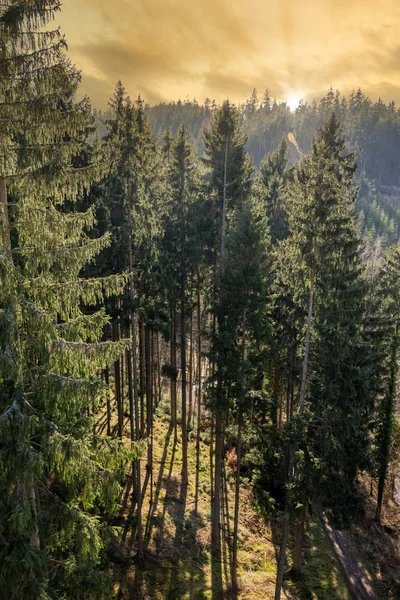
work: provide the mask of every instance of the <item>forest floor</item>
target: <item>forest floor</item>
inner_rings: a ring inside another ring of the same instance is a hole
[[[365,478],[361,481],[360,492],[364,499],[365,510],[358,520],[354,521],[349,531],[351,541],[366,575],[373,589],[376,600],[400,600],[400,505],[388,496],[384,498],[381,525],[375,521],[376,499],[376,489],[374,485],[371,493],[370,481]]]
[[[240,600],[268,600],[273,598],[276,574],[277,553],[280,540],[280,522],[276,518],[266,523],[257,506],[250,487],[243,485],[240,494],[238,566],[239,589],[236,594],[230,591],[231,569],[231,545],[233,526],[234,490],[235,476],[226,461],[223,499],[222,560],[217,563],[210,552],[211,524],[211,510],[210,501],[211,479],[209,463],[209,431],[205,422],[202,428],[201,437],[198,482],[196,486],[196,442],[194,432],[190,434],[188,451],[189,471],[189,486],[182,496],[181,481],[181,445],[179,432],[176,444],[169,422],[168,405],[157,407],[154,424],[154,466],[152,486],[148,485],[143,505],[143,528],[146,548],[144,565],[137,565],[134,559],[135,549],[136,520],[132,513],[130,484],[126,486],[121,498],[121,510],[114,524],[118,526],[118,540],[108,557],[117,596],[121,600],[220,600],[224,598],[236,598]],[[348,589],[337,560],[319,519],[315,515],[310,518],[305,539],[303,578],[295,582],[285,578],[283,597],[293,600],[350,600]],[[142,458],[142,473],[145,473],[146,457]],[[150,489],[154,498],[150,504]]]

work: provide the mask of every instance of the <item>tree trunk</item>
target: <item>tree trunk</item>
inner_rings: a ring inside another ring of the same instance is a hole
[[[145,362],[146,384],[146,434],[149,439],[148,452],[147,466],[146,466],[148,478],[152,479],[153,461],[152,425],[152,388],[151,365],[151,334],[149,326],[145,325],[144,333],[145,351]],[[152,498],[152,490],[150,490],[150,505]]]
[[[237,561],[238,539],[239,506],[240,498],[240,479],[241,457],[242,422],[242,416],[240,410],[238,420],[239,418],[237,441],[237,467],[235,487],[235,505],[234,520],[233,541],[232,564],[232,583],[233,589],[237,589],[238,585],[237,576]]]
[[[190,432],[191,428],[192,430],[191,425],[193,409],[193,311],[191,308],[190,313],[190,321],[189,344],[189,403],[188,422],[188,426]]]
[[[176,363],[176,314],[175,307],[171,307],[171,329],[170,352],[170,358],[171,366],[174,371],[170,381],[170,391],[171,413],[171,425],[174,431],[174,443],[176,443],[177,437],[177,387],[176,374],[177,370]]]
[[[377,504],[375,517],[376,521],[380,522],[383,502],[384,491],[390,460],[390,455],[392,438],[393,418],[393,414],[395,409],[397,385],[397,355],[399,331],[399,325],[397,322],[393,339],[390,366],[390,373],[387,393],[385,394],[384,421],[383,425],[384,431],[380,452],[381,456],[380,460],[377,499]]]
[[[301,384],[299,399],[298,412],[299,414],[302,413],[304,407],[306,387],[308,377],[309,363],[309,355],[310,347],[311,331],[313,308],[313,298],[314,292],[312,279],[310,284],[307,326],[303,365]]]
[[[136,321],[135,314],[132,307],[130,316],[131,340],[131,348],[129,364],[133,375],[133,404],[132,401],[132,395],[130,395],[130,403],[131,441],[135,440],[138,444],[144,429],[140,424],[140,418],[143,418],[143,406],[142,402],[139,416],[139,396],[138,383],[137,360],[137,344]],[[134,491],[136,500],[137,512],[137,552],[139,560],[143,560],[143,542],[142,519],[141,475],[141,464],[140,457],[137,457],[132,466],[132,473],[135,486]],[[128,252],[130,277],[129,278],[129,296],[131,308],[134,304],[135,294],[135,286],[133,270],[132,227],[132,220],[130,220]],[[131,376],[129,376],[130,385],[131,387]],[[142,378],[140,384],[142,391]]]
[[[289,521],[290,517],[289,510],[289,500],[287,500],[286,503],[283,522],[282,527],[282,534],[280,547],[277,573],[274,600],[280,600],[285,566],[286,558],[286,552],[288,540],[289,530]]]
[[[38,524],[37,508],[36,499],[36,491],[33,482],[28,485],[28,497],[31,508],[32,516],[32,528],[30,537],[32,546],[35,550],[40,551],[40,538]]]
[[[198,514],[199,479],[200,455],[200,438],[201,416],[202,383],[202,372],[201,349],[201,309],[200,286],[200,276],[198,272],[197,295],[197,333],[198,337],[197,342],[198,345],[197,349],[198,367],[198,382],[197,405],[197,424],[196,447],[196,472],[195,495],[195,514]]]
[[[293,557],[293,563],[291,568],[291,572],[293,577],[297,577],[301,574],[302,553],[305,525],[307,509],[307,501],[304,501],[299,517],[296,528],[295,545]]]
[[[122,436],[121,411],[121,389],[120,372],[121,374],[120,365],[120,361],[118,358],[114,363],[114,376],[115,396],[117,408],[118,430],[118,436],[121,440]],[[113,337],[114,341],[119,340],[118,327],[118,321],[114,318],[113,325]]]
[[[141,319],[139,319],[139,379],[140,407],[140,434],[142,439],[145,435],[145,410],[144,406],[145,386],[145,360],[144,337],[144,328],[143,323]]]
[[[278,408],[279,402],[280,380],[280,373],[279,364],[277,360],[274,363],[273,391],[272,394],[272,410],[271,419],[273,426],[274,424],[276,428],[278,424]]]
[[[110,400],[109,379],[109,369],[108,364],[105,369],[105,382],[107,386],[106,408],[107,416],[107,436],[111,436],[111,404]]]
[[[286,486],[285,506],[282,527],[282,534],[279,552],[278,566],[277,573],[274,600],[280,600],[286,559],[286,554],[289,532],[290,515],[291,493],[291,487],[287,485]],[[289,484],[292,471],[292,466],[291,457],[292,453],[289,444],[286,450],[286,458],[285,462],[286,470],[286,484]]]
[[[313,307],[313,297],[314,291],[313,286],[313,282],[311,279],[310,288],[306,337],[304,355],[302,377],[299,399],[298,414],[302,413],[304,408],[306,387],[309,369],[309,358],[311,334]],[[306,510],[307,500],[305,500],[296,528],[295,545],[295,549],[292,568],[291,571],[295,576],[299,576],[301,571],[302,553],[303,542],[306,514]]]
[[[220,552],[220,524],[221,502],[221,479],[223,454],[223,416],[221,408],[216,410],[215,427],[215,463],[214,486],[214,499],[212,515],[212,549],[216,552]]]
[[[185,276],[183,273],[181,284],[181,305],[180,309],[181,341],[181,400],[182,404],[181,417],[182,447],[182,485],[186,485],[188,481],[188,468],[187,463],[188,443],[187,420],[187,397],[186,393],[187,389],[186,370],[186,300],[185,296],[186,292],[185,287]]]
[[[222,402],[223,383],[221,377],[220,367],[218,365],[218,374],[216,394],[216,398],[217,404],[215,422],[215,464],[214,487],[214,501],[212,515],[212,547],[214,552],[220,553],[220,508],[221,484],[223,441],[223,417],[221,404]],[[225,255],[226,227],[227,180],[228,145],[229,140],[227,135],[225,144],[224,173],[222,215],[221,237],[219,287],[220,299],[224,291],[221,288],[221,277],[224,271]],[[217,323],[220,330],[221,328],[221,323]]]
[[[161,333],[157,332],[157,372],[158,394],[158,404],[161,403],[162,399],[162,388],[161,369],[161,360],[160,339],[160,334]]]
[[[11,250],[10,232],[9,225],[8,209],[7,198],[7,192],[6,177],[0,177],[0,198],[1,220],[1,225],[2,235],[3,247],[6,252],[10,252]]]
[[[213,507],[214,497],[214,432],[215,412],[212,408],[211,413],[210,442],[210,493],[212,505]],[[212,360],[211,369],[212,393],[213,398],[214,394],[215,383],[214,379],[215,375],[215,360],[213,356]],[[216,318],[214,312],[212,319],[212,338],[215,339],[216,327]]]
[[[242,412],[245,399],[245,387],[246,383],[245,378],[246,342],[246,309],[243,315],[243,322],[242,324],[243,332],[241,354],[242,370],[241,385],[242,387],[238,410],[238,424],[237,447],[236,453],[237,455],[237,466],[235,488],[235,498],[234,521],[233,541],[232,564],[232,585],[234,590],[236,590],[238,586],[237,575],[237,560],[238,538],[239,511],[240,493],[240,480],[241,458],[242,424]]]
[[[124,395],[125,391],[124,380],[124,367],[125,363],[124,354],[121,354],[120,363],[121,372],[120,379],[121,394],[120,399],[120,408],[118,420],[119,424],[119,433],[121,440],[123,436],[124,418]],[[121,324],[121,338],[124,333],[122,330],[122,322]],[[122,321],[122,316],[120,320]]]

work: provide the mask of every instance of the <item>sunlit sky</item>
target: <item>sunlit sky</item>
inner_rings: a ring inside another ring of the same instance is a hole
[[[237,103],[249,96],[255,86],[261,96],[267,86],[272,96],[295,105],[299,98],[318,98],[331,86],[345,94],[358,86],[375,99],[394,100],[400,104],[400,0],[66,0],[58,19],[67,37],[71,58],[83,72],[82,91],[90,96],[95,107],[104,108],[118,79],[122,80],[129,94],[136,97],[139,92],[149,102],[194,98],[201,102],[207,97],[220,101],[228,97]]]

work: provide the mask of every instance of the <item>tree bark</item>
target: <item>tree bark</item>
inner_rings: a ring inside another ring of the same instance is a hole
[[[32,546],[35,550],[40,551],[40,538],[38,524],[38,520],[36,498],[36,492],[35,487],[33,482],[31,482],[28,487],[28,497],[31,508],[32,516],[32,528],[30,537]]]
[[[146,388],[146,434],[149,439],[147,464],[146,468],[148,477],[152,480],[153,460],[152,426],[152,388],[151,365],[151,335],[149,326],[145,325],[144,335],[145,357]],[[150,491],[150,505],[152,498],[152,488]]]
[[[188,420],[188,424],[189,432],[191,429],[191,425],[193,410],[193,349],[193,311],[191,307],[190,314],[190,320],[189,343],[189,403]]]
[[[198,514],[199,479],[200,455],[200,439],[201,417],[202,382],[202,372],[201,349],[201,308],[200,285],[200,276],[198,272],[197,293],[197,336],[198,334],[197,343],[198,373],[197,409],[197,424],[196,447],[196,472],[195,495],[195,514]]]
[[[171,413],[171,425],[174,431],[174,443],[176,443],[177,437],[177,387],[176,374],[177,370],[176,363],[176,314],[175,307],[171,307],[171,329],[170,352],[170,358],[171,366],[174,371],[170,381],[170,391]]]
[[[310,349],[311,329],[312,324],[313,304],[313,298],[314,292],[313,283],[311,279],[310,287],[307,326],[304,355],[302,375],[298,409],[298,414],[302,413],[304,407],[306,387],[308,377],[309,365],[309,353]]]
[[[293,557],[293,563],[291,568],[291,572],[294,577],[298,577],[301,573],[302,553],[305,525],[307,509],[307,503],[308,502],[304,501],[301,510],[297,524],[296,528],[295,545]]]
[[[110,400],[109,379],[109,369],[108,364],[105,369],[105,382],[107,386],[106,410],[107,414],[107,436],[111,436],[111,404]]]
[[[220,498],[221,494],[221,484],[223,441],[223,416],[221,407],[223,391],[223,383],[221,377],[221,370],[218,366],[218,374],[216,396],[217,403],[215,421],[215,463],[214,486],[214,502],[212,514],[212,547],[214,552],[220,553],[220,516],[221,502]],[[219,293],[221,298],[223,291],[221,288],[221,277],[224,271],[225,256],[226,220],[227,186],[227,178],[228,146],[229,140],[227,135],[225,143],[224,170],[223,196],[222,213],[221,239],[219,285]],[[221,323],[218,323],[219,329],[221,328]]]
[[[133,398],[130,394],[130,403],[131,441],[139,442],[144,429],[140,424],[140,418],[143,418],[143,403],[139,414],[139,397],[138,380],[136,320],[133,308],[135,297],[135,289],[132,240],[132,215],[129,215],[129,240],[128,247],[129,269],[130,273],[129,282],[129,296],[131,308],[130,318],[131,348],[129,365],[132,371],[133,377]],[[141,474],[141,463],[139,455],[132,464],[132,472],[135,486],[134,490],[137,509],[137,553],[139,560],[143,560],[143,541],[142,518]],[[130,387],[131,385],[131,378],[129,375]],[[131,203],[131,211],[134,205]],[[142,389],[142,379],[140,384]]]
[[[390,453],[392,437],[392,429],[393,415],[396,401],[397,375],[397,359],[398,349],[399,325],[397,321],[393,339],[390,366],[390,373],[387,393],[385,399],[384,424],[384,433],[381,450],[381,459],[379,467],[379,473],[377,497],[377,503],[375,517],[376,522],[381,522],[381,516],[384,492],[385,484],[387,476],[390,459]]]
[[[183,273],[181,284],[181,305],[180,309],[181,341],[181,400],[182,404],[181,413],[182,452],[182,485],[186,485],[188,481],[188,469],[187,462],[188,444],[187,421],[187,397],[186,393],[187,389],[186,368],[186,300],[185,296],[186,292],[185,287],[185,276]]]
[[[117,408],[118,432],[118,436],[121,440],[122,438],[121,409],[121,385],[120,376],[121,372],[120,365],[120,359],[117,359],[114,363],[114,376],[115,396]],[[118,323],[117,319],[114,319],[113,324],[113,337],[114,341],[119,339],[118,327]]]
[[[3,175],[0,178],[0,197],[1,219],[2,238],[4,251],[8,253],[11,251],[11,245],[9,223],[7,196],[7,190],[6,179]]]
[[[242,386],[241,397],[239,401],[238,414],[238,423],[237,446],[236,452],[237,456],[237,466],[235,488],[235,498],[234,521],[233,540],[232,563],[232,585],[234,590],[238,588],[237,573],[238,528],[239,522],[240,483],[241,457],[242,429],[242,413],[245,396],[245,371],[246,349],[246,309],[243,316],[243,331],[241,359],[242,361],[242,379],[241,384]]]
[[[162,399],[162,388],[161,369],[161,360],[160,339],[160,334],[161,333],[157,332],[157,371],[158,393],[158,404],[161,403]]]
[[[145,361],[144,338],[144,328],[143,323],[141,319],[139,319],[139,383],[140,405],[140,434],[142,439],[145,435],[145,405],[144,401],[145,391]]]

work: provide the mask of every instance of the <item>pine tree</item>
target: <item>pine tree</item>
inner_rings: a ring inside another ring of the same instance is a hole
[[[297,528],[297,536],[293,568],[294,575],[300,571],[302,540],[307,506],[311,493],[320,495],[339,518],[342,504],[355,502],[355,487],[358,470],[366,466],[368,439],[365,416],[370,397],[369,391],[363,380],[363,368],[365,353],[363,338],[363,322],[365,290],[361,265],[360,242],[355,224],[354,209],[355,194],[352,188],[355,160],[354,154],[344,154],[345,145],[336,116],[333,114],[315,138],[311,154],[297,167],[289,201],[289,224],[292,234],[290,241],[295,259],[304,272],[304,281],[308,288],[308,302],[302,373],[297,412],[306,414],[309,421],[305,435],[298,445],[304,459],[301,466],[294,466],[301,491],[298,503],[301,507]],[[313,465],[320,465],[320,469],[313,470]]]
[[[277,149],[262,161],[260,167],[260,178],[263,185],[260,193],[265,199],[265,207],[268,217],[271,231],[272,243],[274,244],[288,235],[287,212],[285,205],[285,189],[289,179],[288,162],[288,148],[286,138],[283,137]]]
[[[378,488],[376,514],[376,519],[379,523],[381,518],[384,490],[391,458],[395,408],[396,404],[398,375],[399,319],[400,300],[399,295],[399,249],[398,245],[387,253],[380,273],[375,283],[375,287],[378,296],[379,310],[379,323],[380,335],[375,365],[379,370],[381,385],[377,395],[377,422],[375,438],[375,456],[377,465],[378,483]]]
[[[130,404],[130,430],[132,442],[141,439],[144,434],[144,420],[146,416],[146,435],[149,439],[148,460],[144,485],[144,490],[149,482],[152,490],[152,460],[153,380],[151,348],[152,332],[156,322],[154,310],[156,300],[154,266],[156,261],[159,218],[155,217],[158,207],[158,157],[154,139],[144,113],[144,106],[140,97],[133,104],[120,81],[109,104],[113,115],[108,122],[107,151],[111,160],[110,172],[103,184],[103,201],[115,215],[112,229],[114,250],[117,258],[116,268],[130,271],[129,285],[120,299],[120,315],[121,329],[128,323],[131,341],[130,351],[127,357],[128,364],[127,379]],[[143,549],[141,523],[142,502],[140,460],[133,465],[135,495],[138,525],[137,529],[138,557],[143,559]],[[138,368],[141,358],[137,350],[138,329],[143,349],[146,354],[145,369]],[[146,392],[146,415],[143,402],[139,402]],[[138,323],[138,313],[141,319]]]
[[[0,374],[0,453],[1,523],[0,536],[3,559],[0,587],[5,596],[23,598],[50,598],[58,594],[80,598],[108,596],[109,580],[96,569],[104,542],[101,527],[101,514],[114,508],[125,463],[129,456],[116,442],[99,437],[94,431],[93,420],[105,395],[98,376],[102,369],[124,351],[126,341],[115,344],[100,341],[108,319],[103,310],[95,310],[104,295],[119,294],[127,278],[122,275],[99,279],[82,279],[80,273],[109,242],[108,237],[92,238],[87,234],[94,225],[93,209],[79,214],[70,205],[102,169],[87,142],[92,123],[88,99],[77,103],[73,99],[81,77],[64,55],[65,41],[58,30],[41,31],[60,8],[58,1],[4,3],[0,11],[0,33],[1,37],[0,78],[1,159],[2,243],[0,310],[2,324]],[[88,313],[83,306],[93,306]]]
[[[232,414],[236,431],[236,475],[234,520],[232,554],[232,585],[235,590],[238,585],[237,573],[241,459],[242,455],[242,438],[253,407],[252,399],[256,392],[258,384],[258,367],[263,346],[268,336],[270,326],[267,307],[268,299],[268,264],[269,230],[262,204],[254,197],[248,200],[238,209],[227,238],[227,253],[224,271],[221,277],[221,287],[224,291],[218,309],[224,316],[224,323],[219,332],[218,346],[220,375],[228,392],[226,398],[225,411]]]
[[[187,392],[187,360],[186,356],[187,336],[186,328],[188,291],[187,289],[190,270],[190,258],[191,252],[188,241],[189,227],[188,221],[190,206],[196,199],[198,192],[198,182],[194,162],[185,127],[181,126],[177,136],[172,145],[170,166],[168,176],[171,193],[170,218],[170,229],[169,233],[176,242],[175,246],[178,257],[177,287],[179,285],[180,309],[180,343],[181,365],[181,387],[182,409],[181,413],[182,427],[182,488],[186,488],[188,481],[188,470],[187,459],[188,443]],[[171,231],[171,226],[175,231]]]
[[[214,493],[212,515],[212,544],[214,551],[218,554],[220,550],[220,500],[223,446],[223,413],[226,406],[226,392],[223,379],[223,357],[224,317],[222,312],[219,308],[220,300],[224,293],[221,281],[225,266],[226,254],[226,236],[230,221],[237,207],[244,201],[250,190],[251,167],[244,149],[246,138],[240,133],[238,112],[227,100],[215,115],[210,130],[204,132],[204,142],[206,154],[205,161],[210,168],[211,184],[217,195],[216,220],[217,225],[216,236],[220,250],[216,252],[216,282],[217,296],[214,301],[216,318],[218,326],[218,333],[215,341],[216,381],[214,406],[215,412],[215,454]]]

